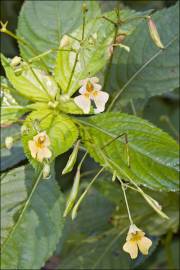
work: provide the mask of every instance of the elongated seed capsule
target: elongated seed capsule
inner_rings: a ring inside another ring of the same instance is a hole
[[[142,193],[142,194],[144,198],[155,211],[162,217],[166,219],[170,219],[169,218],[161,209],[162,209],[161,205],[159,205],[159,203],[148,195],[146,193]]]
[[[80,168],[78,167],[74,180],[74,181],[69,197],[67,201],[65,210],[63,216],[66,217],[69,213],[71,210],[73,206],[78,193],[80,180]]]
[[[156,46],[162,49],[164,48],[164,46],[161,41],[160,38],[159,34],[157,30],[156,24],[155,23],[149,15],[147,18],[147,20],[148,24],[151,37],[154,42]]]
[[[72,171],[73,168],[76,161],[79,148],[80,140],[78,140],[74,147],[73,151],[69,157],[68,161],[65,167],[62,172],[63,175],[67,173]]]

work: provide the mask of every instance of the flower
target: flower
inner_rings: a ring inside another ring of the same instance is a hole
[[[88,78],[86,79],[81,81],[81,83],[82,87],[79,90],[80,95],[74,98],[74,100],[77,106],[78,106],[82,109],[84,113],[89,113],[91,104],[91,100],[93,100],[94,101],[97,108],[95,110],[96,113],[103,112],[105,108],[105,105],[109,97],[109,94],[105,92],[101,91],[100,91],[102,87],[99,83],[98,85],[99,79],[96,77],[91,77],[93,78]]]
[[[44,158],[50,158],[52,155],[51,151],[49,150],[48,146],[50,146],[50,141],[48,135],[47,136],[46,131],[44,131],[37,134],[37,135],[33,137],[33,140],[30,140],[28,143],[29,148],[31,152],[32,157],[40,162],[42,162]]]
[[[5,138],[5,145],[8,150],[10,150],[12,148],[13,144],[13,137],[9,137],[11,136]]]
[[[148,253],[148,251],[152,244],[152,241],[148,238],[144,236],[145,234],[143,231],[138,228],[137,228],[135,224],[131,224],[129,229],[126,240],[126,242],[123,247],[123,250],[128,253],[129,253],[132,259],[133,259],[137,258],[138,252],[138,247],[139,249],[143,255],[147,255]]]

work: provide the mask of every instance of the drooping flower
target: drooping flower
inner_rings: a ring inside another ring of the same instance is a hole
[[[80,81],[82,86],[79,90],[80,95],[74,98],[74,100],[77,106],[78,106],[82,109],[84,113],[88,113],[90,112],[91,100],[93,100],[96,106],[95,112],[98,113],[102,112],[104,111],[106,102],[108,101],[109,95],[108,93],[101,91],[102,86],[99,83],[98,85],[99,79],[96,77],[91,77],[93,78],[88,78],[84,80]]]
[[[48,147],[50,146],[50,141],[48,135],[47,136],[46,131],[44,131],[37,134],[37,135],[33,137],[33,140],[30,140],[28,143],[29,148],[32,156],[33,158],[39,160],[37,161],[42,162],[43,160],[43,159],[47,158],[47,159],[51,157],[52,155],[52,154]]]
[[[123,250],[128,253],[129,253],[132,259],[133,259],[137,258],[138,254],[138,247],[139,249],[143,255],[147,255],[148,253],[148,251],[152,244],[152,242],[149,238],[145,237],[145,233],[141,230],[134,224],[131,224],[127,235],[126,242],[123,247]]]

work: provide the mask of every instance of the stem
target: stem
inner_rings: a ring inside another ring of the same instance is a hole
[[[87,150],[80,162],[78,166],[79,170],[81,168],[82,164],[86,157],[88,153]]]
[[[117,26],[117,23],[105,16],[101,16],[103,17],[99,17],[106,20],[113,24],[115,26]]]
[[[50,49],[47,51],[34,57],[29,59],[28,62],[31,63],[34,61],[39,60],[41,60],[39,59],[55,51],[62,51],[75,52],[75,50],[69,49],[57,49],[53,48],[51,49]]]
[[[134,224],[132,219],[129,207],[127,198],[125,190],[124,185],[122,181],[118,175],[117,177],[119,181],[120,181],[124,196],[127,209],[128,215],[130,222],[131,225]]]
[[[72,78],[74,74],[75,70],[78,60],[79,52],[76,52],[76,56],[72,70],[68,84],[66,90],[66,92],[68,92],[72,79]]]
[[[110,72],[112,64],[114,53],[115,48],[114,50],[113,48],[113,51],[110,57],[108,66],[106,72],[104,81],[104,85],[103,88],[106,89],[106,85],[107,85],[110,74]],[[118,27],[117,23],[114,22],[103,16],[102,18],[108,19],[112,23],[114,24],[115,30],[113,42],[114,45],[116,42],[117,37],[118,33]],[[118,6],[117,13],[117,20],[119,20],[119,8]]]
[[[136,108],[135,107],[132,99],[131,98],[130,102],[132,110],[134,115],[137,116]]]
[[[82,35],[82,42],[84,40],[85,28],[85,21],[86,17],[84,12],[83,15],[83,22]]]
[[[36,55],[37,52],[36,52],[32,46],[23,39],[16,35],[10,31],[6,29],[3,33],[4,33],[10,36],[18,41],[20,41],[18,42],[27,47],[28,47],[31,52]],[[42,59],[41,62],[47,72],[49,72],[48,69],[48,68]]]
[[[76,37],[73,36],[69,34],[66,34],[66,35],[75,40],[79,42],[81,42],[81,40]]]

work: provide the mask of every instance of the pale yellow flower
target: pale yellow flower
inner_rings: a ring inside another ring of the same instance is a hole
[[[126,242],[123,247],[123,250],[128,253],[129,253],[132,259],[133,259],[137,258],[138,254],[138,247],[139,249],[143,255],[147,255],[148,253],[148,251],[152,244],[152,242],[149,238],[145,237],[145,233],[141,230],[138,228],[137,228],[135,224],[132,224],[129,229],[129,231],[127,235]]]
[[[48,147],[50,146],[50,141],[48,135],[47,136],[46,131],[44,131],[37,134],[37,135],[33,137],[33,140],[30,140],[28,143],[28,144],[31,154],[33,158],[39,160],[37,161],[42,162],[44,158],[49,158],[53,155],[52,154]]]
[[[82,86],[79,90],[80,95],[74,98],[74,100],[77,106],[78,106],[82,109],[84,113],[88,113],[90,112],[91,100],[93,100],[96,106],[95,113],[99,113],[104,111],[106,102],[108,101],[109,95],[108,93],[101,91],[102,86],[99,83],[98,85],[99,79],[96,77],[91,77],[93,78],[88,78],[84,80],[80,81]]]

